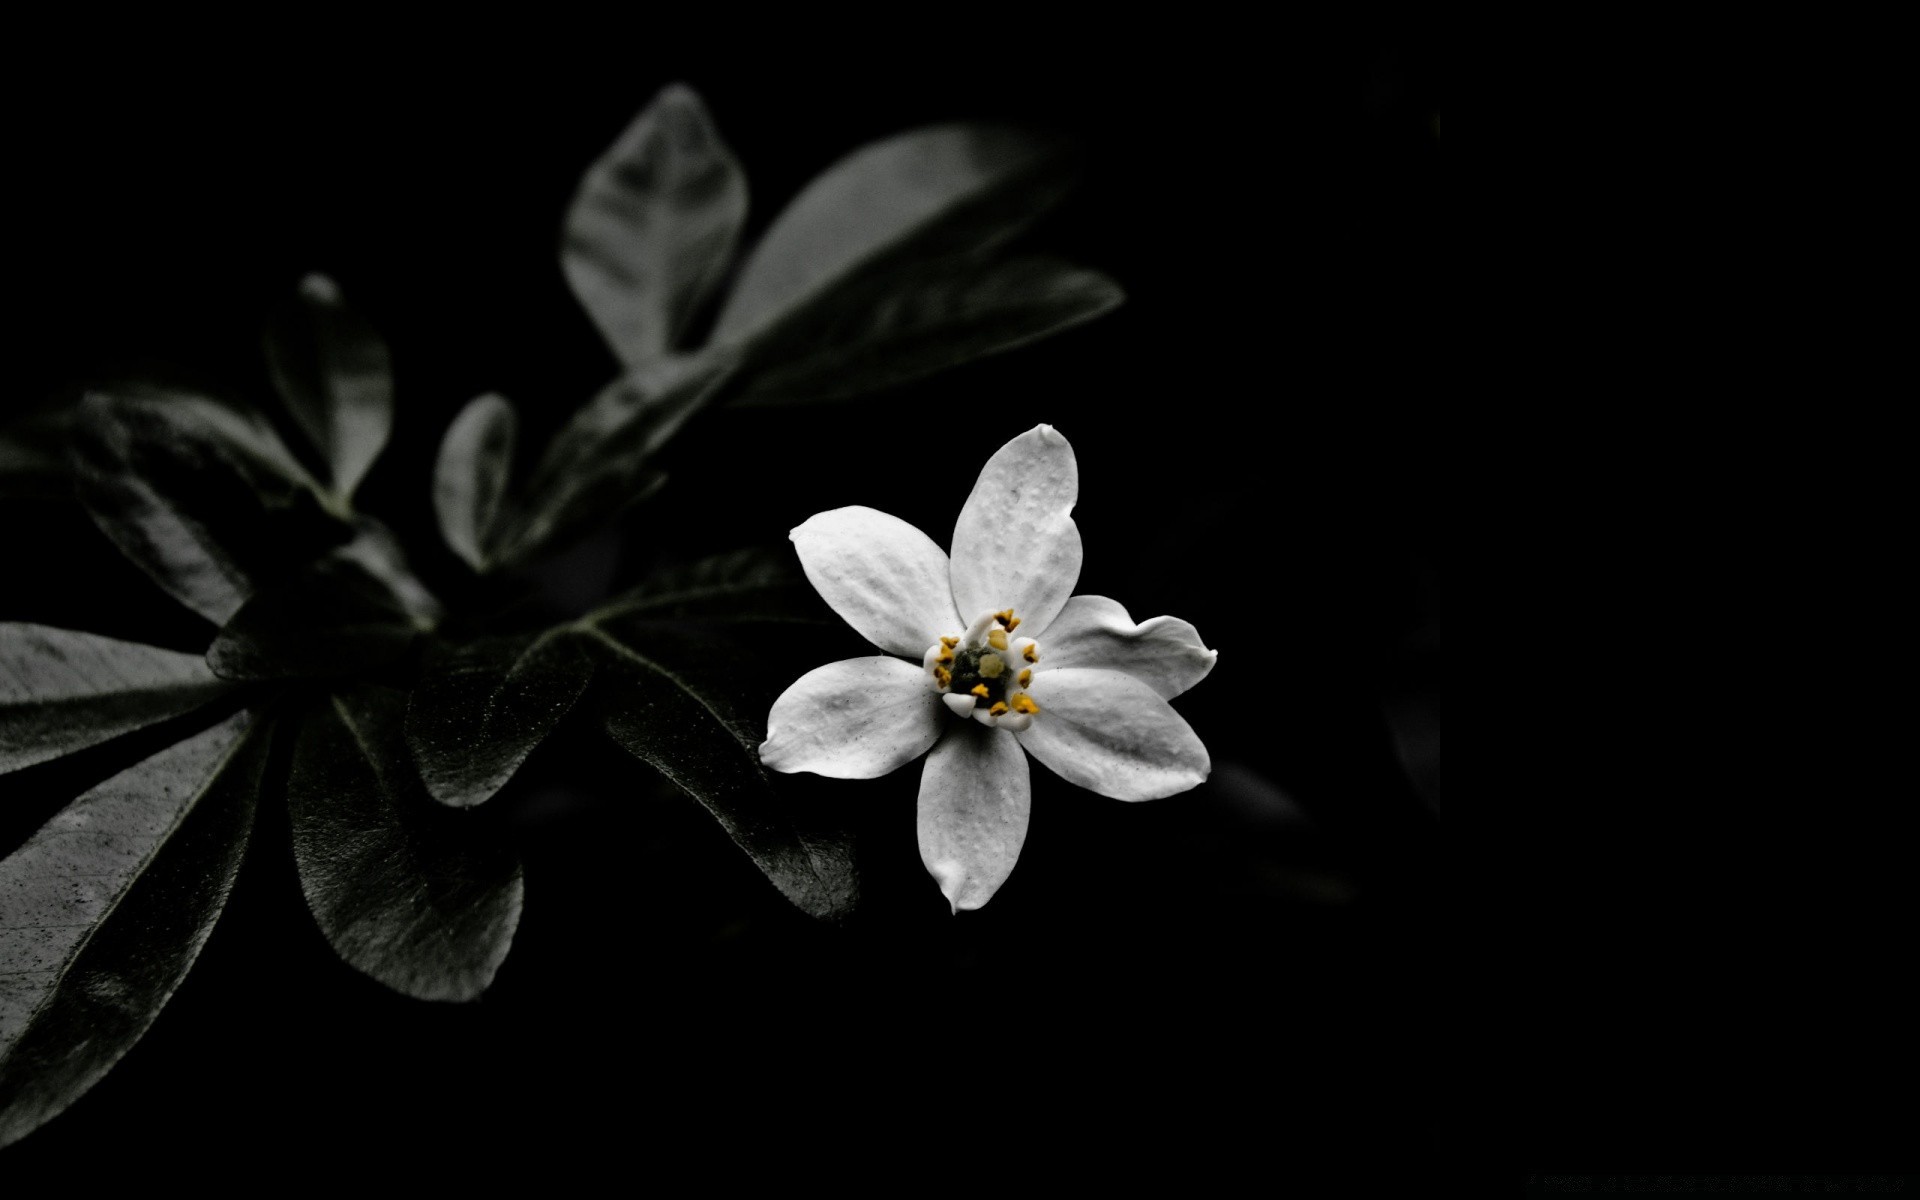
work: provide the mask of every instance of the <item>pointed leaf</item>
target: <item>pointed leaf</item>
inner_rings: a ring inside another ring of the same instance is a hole
[[[264,680],[294,678],[333,678],[354,674],[393,660],[406,651],[420,630],[381,582],[352,560],[331,557],[253,594],[218,633],[205,658],[215,673],[226,680]]]
[[[264,349],[274,381],[291,415],[331,468],[333,492],[343,500],[348,499],[388,440],[392,423],[392,378],[388,348],[363,317],[346,305],[338,285],[324,275],[312,274],[302,280],[294,304],[269,324]]]
[[[232,685],[215,677],[203,657],[96,635],[25,623],[0,623],[0,773],[63,756],[188,711],[226,692]]]
[[[753,547],[650,573],[645,581],[597,610],[587,619],[600,621],[622,616],[674,620],[823,621],[830,616],[798,568],[790,551]]]
[[[697,94],[677,83],[664,89],[586,174],[568,212],[563,232],[562,265],[573,291],[617,357],[630,367],[674,350],[689,321],[726,273],[748,207],[747,184],[736,159],[721,139]]]
[[[852,911],[859,888],[847,831],[774,793],[754,752],[765,731],[759,725],[764,703],[751,711],[736,702],[739,678],[764,669],[764,658],[735,640],[688,623],[644,621],[581,625],[601,658],[600,717],[611,739],[700,802],[788,900],[810,915],[832,919]]]
[[[347,964],[409,997],[434,1000],[470,1000],[482,994],[507,954],[522,908],[520,864],[509,850],[494,843],[472,813],[453,811],[433,802],[420,782],[404,738],[406,696],[386,688],[359,687],[328,696],[304,722],[294,754],[288,793],[295,857],[308,905],[328,942]]]
[[[450,425],[440,447],[435,473],[433,502],[441,533],[448,546],[477,572],[485,572],[489,564],[485,551],[506,493],[517,432],[517,416],[510,402],[495,393],[472,400]]]
[[[219,625],[231,617],[260,580],[296,563],[326,520],[312,501],[316,486],[263,419],[196,395],[142,387],[122,393],[88,395],[74,431],[72,448],[79,496],[95,522],[127,557],[182,603]]]
[[[776,219],[746,261],[717,322],[713,343],[740,343],[765,330],[789,312],[823,297],[830,289],[869,273],[884,274],[903,262],[974,252],[1005,242],[1066,193],[1073,167],[1061,144],[1023,131],[985,125],[955,124],[912,131],[862,147],[829,168],[806,187]]]
[[[377,582],[389,602],[407,615],[421,631],[433,628],[444,614],[443,606],[412,572],[399,539],[381,522],[365,516],[356,516],[354,523],[355,537],[330,552],[329,558],[356,565]]]
[[[566,715],[592,678],[593,664],[570,630],[560,629],[537,636],[483,639],[431,658],[408,703],[406,735],[429,793],[444,805],[467,808],[491,798]]]
[[[0,1073],[0,1145],[9,1144],[63,1110],[98,1080],[143,1034],[190,968],[228,897],[250,834],[265,755],[265,733],[242,713],[127,769],[78,798],[0,865]]]
[[[737,403],[778,403],[849,398],[871,392],[1043,338],[1106,313],[1125,299],[1120,287],[1105,275],[1048,258],[1022,257],[987,263],[968,258],[912,268],[840,290],[786,322],[754,347],[750,363],[741,369],[731,386]]]
[[[499,536],[488,557],[500,565],[520,563],[540,552],[550,550],[650,493],[664,478],[646,466],[647,461],[702,406],[711,399],[734,365],[732,355],[661,359],[616,380],[573,416],[550,442],[513,513],[501,523]]]

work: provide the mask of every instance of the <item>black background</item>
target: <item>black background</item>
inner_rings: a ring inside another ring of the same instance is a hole
[[[908,1163],[899,1179],[1009,1180],[1029,1154],[1068,1169],[1171,1165],[1197,1180],[1230,1164],[1426,1167],[1452,1149],[1463,1062],[1439,865],[1437,528],[1442,476],[1460,398],[1439,383],[1439,84],[1432,38],[1405,23],[1090,36],[1069,28],[856,39],[773,59],[624,25],[349,42],[284,32],[238,53],[170,46],[72,63],[57,92],[17,80],[14,389],[20,404],[56,403],[93,380],[145,369],[264,399],[260,321],[312,269],[330,273],[393,346],[400,416],[359,500],[403,532],[430,580],[459,578],[432,533],[427,471],[444,425],[471,396],[497,389],[521,406],[527,447],[615,372],[556,268],[557,224],[581,172],[661,85],[680,78],[700,91],[750,179],[752,237],[814,173],[862,142],[933,120],[994,119],[1052,128],[1083,146],[1085,181],[1026,241],[1112,274],[1130,295],[1117,313],[1057,338],[853,405],[704,414],[668,453],[674,482],[619,535],[590,543],[550,572],[554,603],[574,606],[662,560],[766,544],[816,511],[860,502],[904,516],[944,542],[980,463],[1006,439],[1044,420],[1073,440],[1082,472],[1083,590],[1194,621],[1220,666],[1178,705],[1212,751],[1214,779],[1187,796],[1131,806],[1074,791],[1035,766],[1033,827],[1017,872],[986,910],[953,918],[917,860],[911,812],[918,765],[866,784],[783,778],[780,786],[842,802],[858,827],[869,904],[847,929],[819,926],[787,907],[710,821],[584,727],[562,731],[488,811],[522,846],[528,901],[512,954],[483,1001],[459,1008],[403,1000],[337,963],[302,907],[278,810],[268,805],[228,913],[146,1039],[67,1113],[4,1154],[9,1175],[111,1154],[131,1169],[155,1154],[406,1162],[424,1170],[527,1163],[558,1173],[624,1164],[636,1179],[767,1164],[804,1145],[810,1173]],[[7,528],[29,564],[0,587],[1,615],[199,649],[210,632],[125,565],[73,505],[11,500]],[[863,650],[852,634],[777,648],[792,674]],[[51,812],[51,773],[38,774],[32,804],[15,841]]]

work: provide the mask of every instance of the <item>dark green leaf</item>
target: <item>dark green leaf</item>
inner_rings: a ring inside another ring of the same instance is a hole
[[[601,607],[589,619],[601,621],[624,617],[681,620],[800,621],[821,620],[828,615],[814,590],[798,570],[790,549],[776,551],[755,547],[704,559],[691,564],[653,571],[644,582]]]
[[[1105,275],[1051,259],[1022,257],[984,263],[969,257],[909,268],[841,288],[820,303],[803,310],[755,344],[750,360],[729,386],[738,403],[780,403],[847,398],[874,391],[1043,338],[1108,312],[1125,298],[1121,288]]]
[[[602,685],[598,693],[601,718],[611,738],[701,803],[787,899],[813,916],[833,919],[852,911],[859,889],[847,831],[775,793],[757,760],[756,747],[763,738],[764,706],[747,709],[739,698],[756,692],[738,683],[765,670],[767,655],[761,649],[691,623],[626,619],[606,626],[588,622],[580,626],[600,652]],[[774,625],[766,644],[777,645],[784,630]]]
[[[264,728],[251,729],[242,713],[131,767],[79,797],[0,866],[0,1118],[0,1146],[13,1142],[63,1110],[98,1080],[141,1036],[184,977],[225,904],[249,838],[265,755]]]
[[[1059,143],[1010,128],[955,124],[912,131],[861,148],[821,173],[775,220],[744,265],[716,324],[714,344],[741,343],[761,333],[795,309],[822,299],[828,290],[866,274],[886,274],[903,262],[932,260],[984,250],[1015,235],[1064,194],[1071,181],[1072,162]]]
[[[482,994],[508,952],[522,907],[521,867],[511,852],[493,842],[473,814],[436,805],[422,786],[404,738],[406,695],[386,688],[360,687],[327,697],[303,724],[294,755],[288,792],[295,856],[307,903],[326,939],[347,964],[403,994],[430,1000],[470,1000]]]
[[[269,325],[264,344],[272,377],[292,416],[323,456],[332,471],[332,490],[342,501],[348,499],[388,440],[392,423],[392,382],[390,358],[385,344],[362,317],[346,305],[337,283],[316,273],[303,279],[294,304]]]
[[[444,614],[442,605],[411,571],[399,540],[383,524],[369,517],[357,516],[354,522],[355,537],[329,553],[333,559],[354,563],[379,583],[389,601],[409,616],[416,627],[424,630],[433,628]]]
[[[225,624],[262,579],[292,565],[326,519],[311,502],[317,487],[261,417],[191,394],[144,388],[135,391],[87,396],[72,439],[77,492],[96,523],[133,562],[182,603],[217,624]]]
[[[726,273],[748,206],[746,181],[733,154],[720,138],[697,94],[677,83],[664,89],[586,174],[568,212],[563,232],[562,265],[573,291],[618,358],[631,367],[675,349],[690,319]]]
[[[664,480],[646,462],[713,395],[735,363],[731,354],[663,359],[634,370],[604,389],[557,433],[531,475],[525,493],[507,520],[500,522],[498,540],[487,558],[503,566],[525,561],[538,553],[558,549],[562,542],[638,501]]]
[[[448,546],[477,572],[487,571],[489,564],[485,551],[507,490],[517,431],[517,417],[510,402],[495,393],[472,400],[453,421],[441,443],[435,473],[433,500],[440,530]]]
[[[353,560],[331,557],[253,594],[220,631],[205,657],[215,673],[227,679],[335,678],[360,672],[400,657],[420,631],[409,614],[396,603],[386,586]]]
[[[226,691],[231,685],[213,676],[203,657],[96,635],[24,623],[0,623],[0,773],[63,756],[193,709]]]
[[[426,787],[436,800],[451,807],[469,807],[485,801],[501,788],[533,750],[566,715],[592,678],[593,664],[570,629],[559,629],[537,636],[483,639],[431,658],[407,705],[406,734]]]

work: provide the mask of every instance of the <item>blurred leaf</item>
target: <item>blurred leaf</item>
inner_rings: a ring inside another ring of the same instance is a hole
[[[755,547],[651,572],[644,582],[601,607],[587,619],[600,621],[623,617],[681,620],[807,621],[824,619],[827,614],[817,594],[797,568],[791,551]]]
[[[6,772],[66,755],[193,709],[224,693],[231,685],[213,676],[203,657],[96,635],[25,623],[0,623],[0,772]]]
[[[358,673],[403,655],[420,631],[384,584],[355,562],[335,556],[255,592],[218,633],[206,656],[207,663],[222,679],[265,680],[292,678],[333,678]]]
[[[552,549],[649,494],[665,479],[644,464],[714,393],[734,364],[734,356],[725,353],[710,356],[667,358],[636,369],[611,384],[573,416],[548,445],[515,509],[500,523],[497,543],[485,557],[496,565],[515,564]]]
[[[848,398],[891,386],[1052,335],[1112,310],[1125,298],[1121,288],[1105,275],[1047,258],[1023,257],[991,262],[965,258],[912,267],[839,289],[819,304],[801,310],[756,343],[730,389],[739,403],[780,403]]]
[[[448,650],[430,659],[408,703],[405,732],[427,790],[442,804],[463,808],[482,803],[501,788],[536,747],[568,713],[593,676],[593,664],[570,630],[562,628],[536,636],[489,638]]]
[[[347,964],[403,994],[430,1000],[470,1000],[482,994],[507,954],[522,908],[521,868],[511,852],[493,842],[472,814],[436,805],[423,788],[405,743],[405,693],[383,688],[357,687],[328,696],[304,722],[293,757],[289,796],[295,858],[308,905],[328,942]]]
[[[433,628],[445,613],[442,606],[411,571],[398,538],[377,520],[363,515],[354,518],[355,537],[330,552],[331,559],[354,563],[377,581],[392,604],[410,617],[417,629],[426,630]]]
[[[67,437],[72,418],[72,408],[36,414],[0,426],[0,496],[70,497],[73,491],[72,474],[67,451]]]
[[[0,1066],[0,1145],[11,1143],[62,1111],[98,1080],[140,1038],[188,971],[227,900],[251,831],[265,753],[264,726],[240,714],[135,765],[83,794],[1,864],[0,868]]]
[[[197,395],[156,389],[143,389],[117,394],[91,394],[85,401],[71,441],[78,493],[93,519],[124,554],[185,606],[221,625],[239,609],[260,578],[294,565],[309,532],[282,518],[298,515],[326,523],[317,505],[292,513],[317,487],[264,420]]]
[[[954,124],[912,131],[859,148],[815,178],[779,215],[747,259],[717,321],[712,341],[717,345],[747,341],[798,307],[823,300],[829,290],[867,274],[886,274],[906,260],[933,260],[985,250],[1015,235],[1064,194],[1071,182],[1072,164],[1060,143],[1021,131],[985,125]]]
[[[701,803],[787,899],[814,917],[835,918],[848,914],[857,901],[858,885],[849,833],[772,791],[755,753],[765,731],[757,724],[766,706],[746,707],[743,701],[757,690],[740,684],[766,672],[768,655],[733,638],[690,622],[625,619],[607,624],[581,622],[602,663],[597,695],[601,720],[613,740]]]
[[[471,400],[449,427],[441,443],[435,472],[433,502],[441,533],[448,546],[478,573],[489,567],[485,551],[506,494],[517,432],[517,415],[509,401],[494,393]]]
[[[295,302],[268,325],[264,348],[273,380],[291,415],[323,456],[332,471],[332,491],[347,501],[387,442],[391,430],[393,406],[391,364],[385,344],[362,317],[346,305],[338,285],[325,275],[311,274],[300,283]]]
[[[677,347],[690,319],[726,273],[748,206],[746,181],[735,158],[720,137],[697,94],[676,83],[664,89],[587,172],[567,214],[563,231],[562,264],[573,291],[615,354],[629,368],[660,356]]]

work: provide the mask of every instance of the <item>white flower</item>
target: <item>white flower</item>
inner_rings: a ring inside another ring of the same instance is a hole
[[[983,468],[954,529],[952,559],[913,525],[867,507],[847,507],[815,515],[790,533],[809,581],[842,618],[891,657],[855,658],[818,667],[798,680],[775,701],[759,756],[768,769],[868,779],[889,773],[928,751],[917,803],[922,859],[955,910],[981,907],[1011,874],[1028,827],[1030,788],[1026,752],[1069,781],[1105,796],[1128,801],[1166,797],[1198,786],[1211,770],[1207,749],[1169,702],[1206,676],[1216,659],[1189,622],[1163,616],[1136,625],[1119,603],[1101,596],[1071,594],[1082,563],[1082,544],[1071,511],[1077,499],[1077,466],[1070,443],[1049,425],[1040,425],[1004,445]]]

